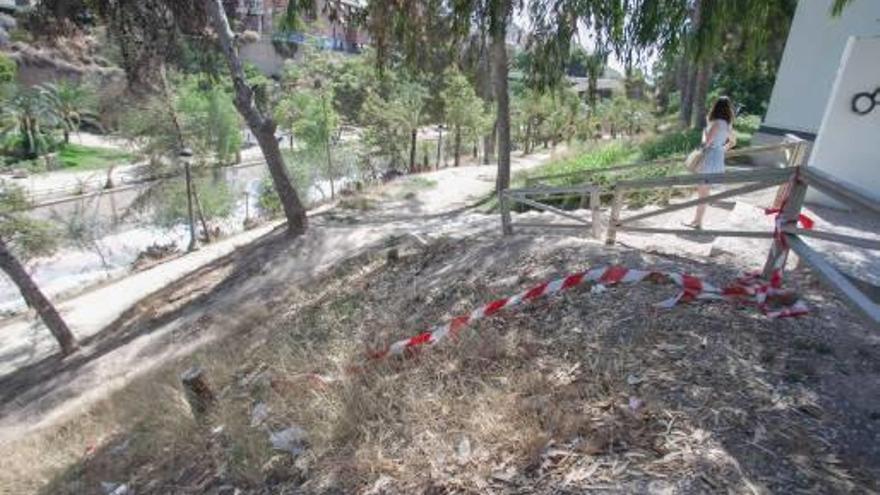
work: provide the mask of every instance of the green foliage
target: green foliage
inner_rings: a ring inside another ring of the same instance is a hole
[[[310,191],[318,179],[315,169],[308,161],[308,152],[284,150],[283,154],[288,173],[299,197],[308,204]],[[276,217],[283,214],[283,209],[278,195],[275,189],[274,184],[270,177],[266,177],[261,183],[258,202],[260,208],[264,214],[270,217]]]
[[[116,165],[130,162],[132,158],[131,154],[124,151],[104,148],[90,147],[71,143],[61,147],[58,153],[58,159],[64,169],[71,170],[84,170],[101,169]]]
[[[168,227],[182,223],[188,222],[188,212],[185,181],[180,180],[172,180],[164,183],[156,193],[157,197],[154,215],[155,221],[160,225]],[[208,220],[222,218],[231,214],[235,199],[226,181],[215,181],[209,178],[195,178],[194,183],[204,217]]]
[[[5,185],[0,191],[0,237],[9,245],[16,255],[24,259],[52,254],[57,248],[57,236],[51,225],[47,222],[29,217],[24,210],[30,206],[23,190],[16,186]]]
[[[483,100],[478,97],[473,87],[464,75],[455,68],[449,68],[444,75],[445,86],[440,96],[444,104],[444,112],[447,125],[450,129],[459,129],[464,139],[472,143],[489,130],[492,124],[491,114],[486,110]]]
[[[94,90],[84,84],[76,83],[65,80],[60,80],[55,83],[45,83],[39,87],[40,94],[45,101],[47,110],[52,114],[53,121],[57,122],[64,134],[67,143],[70,132],[77,132],[84,120],[95,122],[93,110],[97,105],[97,96]]]
[[[699,147],[701,142],[702,132],[697,130],[687,130],[683,131],[670,132],[648,140],[640,146],[642,160],[649,161],[661,159],[676,155],[681,155],[686,154]]]
[[[5,84],[13,83],[16,78],[18,70],[17,63],[10,57],[4,53],[0,53],[0,85]]]
[[[183,142],[207,162],[229,163],[241,147],[240,117],[232,101],[232,97],[226,87],[218,85],[203,85],[196,77],[184,76],[177,80],[171,91],[171,101],[166,101],[163,95],[155,96],[124,114],[120,127],[124,135],[131,140],[141,152],[155,159],[166,157],[174,161],[181,141],[172,114],[177,115]]]
[[[390,79],[387,90],[382,94],[376,90],[370,91],[365,102],[363,119],[366,126],[365,140],[368,145],[378,150],[379,154],[390,157],[392,168],[397,166],[409,150],[410,133],[422,124],[422,117],[427,91],[419,82],[411,79]]]
[[[231,94],[220,86],[203,87],[193,78],[186,78],[176,90],[175,106],[180,118],[184,141],[196,153],[213,155],[218,163],[230,163],[241,146],[240,117],[233,103]]]

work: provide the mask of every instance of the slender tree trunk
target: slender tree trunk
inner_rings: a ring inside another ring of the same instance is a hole
[[[497,123],[498,145],[497,157],[498,167],[496,188],[498,193],[509,188],[511,171],[510,170],[511,143],[510,136],[510,117],[508,83],[508,63],[506,45],[506,19],[508,15],[504,14],[504,22],[499,22],[494,30],[492,38],[493,72],[495,80],[495,92],[497,104]],[[500,0],[507,4],[508,0]]]
[[[457,167],[460,165],[461,147],[461,133],[460,126],[456,125],[455,129],[454,144],[455,151],[454,152],[454,166]]]
[[[436,167],[435,170],[439,170],[441,166],[442,152],[442,141],[443,139],[442,128],[438,128],[438,133],[437,157]]]
[[[0,238],[0,269],[7,274],[19,290],[28,305],[36,310],[41,319],[60,345],[63,355],[68,355],[75,351],[78,347],[76,340],[70,329],[52,304],[39,289],[23,266],[12,254],[4,241]]]
[[[234,43],[234,37],[223,9],[222,0],[203,0],[206,4],[217,36],[231,73],[235,93],[234,104],[257,139],[267,164],[275,188],[284,209],[288,225],[288,231],[292,236],[304,233],[307,227],[307,219],[305,209],[292,185],[277,141],[275,137],[276,123],[258,109],[253,91],[246,81],[242,63]]]
[[[530,147],[532,136],[532,119],[527,117],[526,130],[524,140],[524,154],[527,155],[531,153],[531,145]]]
[[[192,196],[196,211],[204,233],[207,242],[212,242],[212,236],[207,223],[196,186],[195,187],[195,182],[192,182]]]
[[[187,199],[187,210],[190,235],[190,241],[187,250],[189,252],[196,250],[197,241],[193,203],[193,186],[191,172],[191,165],[187,159],[184,163],[185,180]]]
[[[331,191],[331,199],[335,199],[334,173],[333,168],[333,164],[330,144],[329,140],[325,140],[325,145],[327,165],[328,175]]]
[[[409,165],[410,173],[416,173],[416,155],[417,133],[417,129],[412,129],[411,132],[410,150],[409,157]]]
[[[64,128],[63,133],[64,144],[69,144],[70,140],[70,134],[68,130]]]
[[[695,87],[694,92],[694,102],[693,129],[702,130],[706,125],[707,103],[707,96],[713,68],[713,62],[708,56],[699,62]]]

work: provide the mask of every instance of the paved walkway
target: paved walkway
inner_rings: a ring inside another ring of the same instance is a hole
[[[266,234],[280,223],[276,222],[262,226],[216,243],[206,245],[197,251],[134,274],[72,299],[58,306],[59,311],[78,339],[84,339],[97,333],[144,297],[164,287],[182,276],[203,266]],[[39,320],[28,321],[18,320],[0,329],[0,378],[20,367],[42,359],[56,352],[57,344]]]

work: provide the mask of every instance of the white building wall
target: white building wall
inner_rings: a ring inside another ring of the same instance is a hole
[[[846,8],[840,17],[835,18],[830,15],[833,0],[799,0],[798,5],[763,125],[776,134],[794,131],[815,135],[819,129],[845,45],[850,36],[880,36],[880,0],[856,0]],[[871,63],[880,64],[879,58]]]
[[[873,111],[863,116],[853,111],[853,98],[860,93],[880,93],[880,36],[851,38],[845,48],[842,61],[835,79],[808,165],[827,172],[839,178],[852,183],[880,197],[880,98],[878,98]],[[838,206],[835,202],[826,197],[811,191],[808,200],[832,206]]]

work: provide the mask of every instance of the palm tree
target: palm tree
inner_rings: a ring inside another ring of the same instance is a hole
[[[40,91],[32,89],[13,89],[11,95],[0,103],[0,132],[5,136],[14,136],[17,141],[16,145],[21,147],[25,157],[31,159],[35,158],[48,148],[47,137],[43,129],[51,126],[55,121],[55,115],[50,111],[45,99]]]
[[[91,117],[90,110],[93,106],[94,94],[84,85],[62,80],[56,83],[46,83],[38,88],[46,103],[48,110],[53,114],[55,119],[60,125],[63,132],[65,144],[69,143],[70,133],[78,131],[83,121]]]

